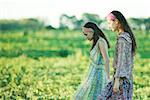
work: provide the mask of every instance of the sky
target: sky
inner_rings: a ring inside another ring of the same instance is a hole
[[[66,14],[70,16],[74,15],[79,19],[80,19],[83,13],[88,13],[97,14],[102,18],[103,18],[108,15],[107,14],[113,10],[118,10],[122,12],[126,18],[133,17],[139,18],[144,17],[150,17],[150,0],[0,0],[0,19],[11,19],[30,18],[37,18],[44,19],[44,21],[48,24],[50,24],[55,27],[58,27],[59,23],[59,18],[62,14]]]

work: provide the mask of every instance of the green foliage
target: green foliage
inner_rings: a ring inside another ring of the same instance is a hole
[[[82,20],[86,22],[89,21],[91,21],[97,23],[99,25],[102,21],[99,16],[100,15],[94,14],[84,13],[82,16]]]
[[[77,89],[80,84],[84,79],[88,71],[88,66],[90,62],[89,59],[90,42],[84,39],[84,37],[80,31],[58,30],[53,30],[49,31],[39,31],[34,34],[29,34],[25,35],[21,33],[17,33],[11,34],[11,30],[8,34],[0,34],[0,94],[0,99],[18,99],[25,99],[30,100],[39,99],[37,100],[49,99],[53,100],[59,99],[66,100],[70,100],[74,93]],[[136,56],[135,57],[133,75],[134,73],[134,91],[133,100],[146,100],[150,99],[150,82],[149,78],[150,74],[150,55],[148,51],[150,51],[149,40],[149,36],[148,36],[140,31],[134,31],[136,38],[138,47]],[[109,40],[110,40],[111,48],[109,51],[110,59],[110,64],[112,67],[112,59],[114,51],[115,39],[116,39],[115,34],[108,31],[104,31]],[[112,76],[113,70],[111,66],[111,74]]]
[[[39,21],[38,19],[29,18],[29,19],[14,20],[0,20],[0,32],[5,32],[9,31],[7,32],[12,31],[24,31],[25,34],[27,34],[29,30],[30,32],[33,31],[34,32],[44,27],[44,23]]]

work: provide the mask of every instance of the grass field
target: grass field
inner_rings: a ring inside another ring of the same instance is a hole
[[[54,100],[58,99],[65,100],[70,100],[78,86],[81,82],[86,76],[88,70],[89,60],[89,56],[90,42],[84,39],[84,37],[80,31],[58,30],[54,30],[50,31],[41,31],[34,33],[24,34],[21,32],[16,32],[14,33],[10,32],[4,33],[0,33],[0,99],[4,99],[9,100],[11,99],[16,100],[24,99],[29,100],[38,100],[49,99]],[[135,31],[135,34],[138,46],[137,53],[134,60],[134,68],[133,72],[134,76],[134,91],[133,100],[150,100],[150,41],[150,36],[147,35],[140,31]],[[111,48],[109,52],[111,62],[110,64],[112,67],[112,59],[114,50],[115,38],[116,40],[115,34],[105,30],[106,36],[110,39]],[[114,70],[111,67],[111,76]]]

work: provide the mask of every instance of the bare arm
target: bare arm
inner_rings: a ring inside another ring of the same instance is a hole
[[[107,74],[107,79],[110,79],[110,73],[109,60],[108,50],[107,43],[106,42],[101,40],[101,42],[99,44],[99,48],[103,58],[105,66],[106,76]]]
[[[113,88],[113,92],[115,92],[115,93],[119,91],[119,78],[115,78],[115,80]]]

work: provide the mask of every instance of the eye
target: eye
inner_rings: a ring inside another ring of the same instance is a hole
[[[83,34],[86,36],[87,36],[87,34]]]
[[[83,32],[84,35],[87,36],[87,34]]]

